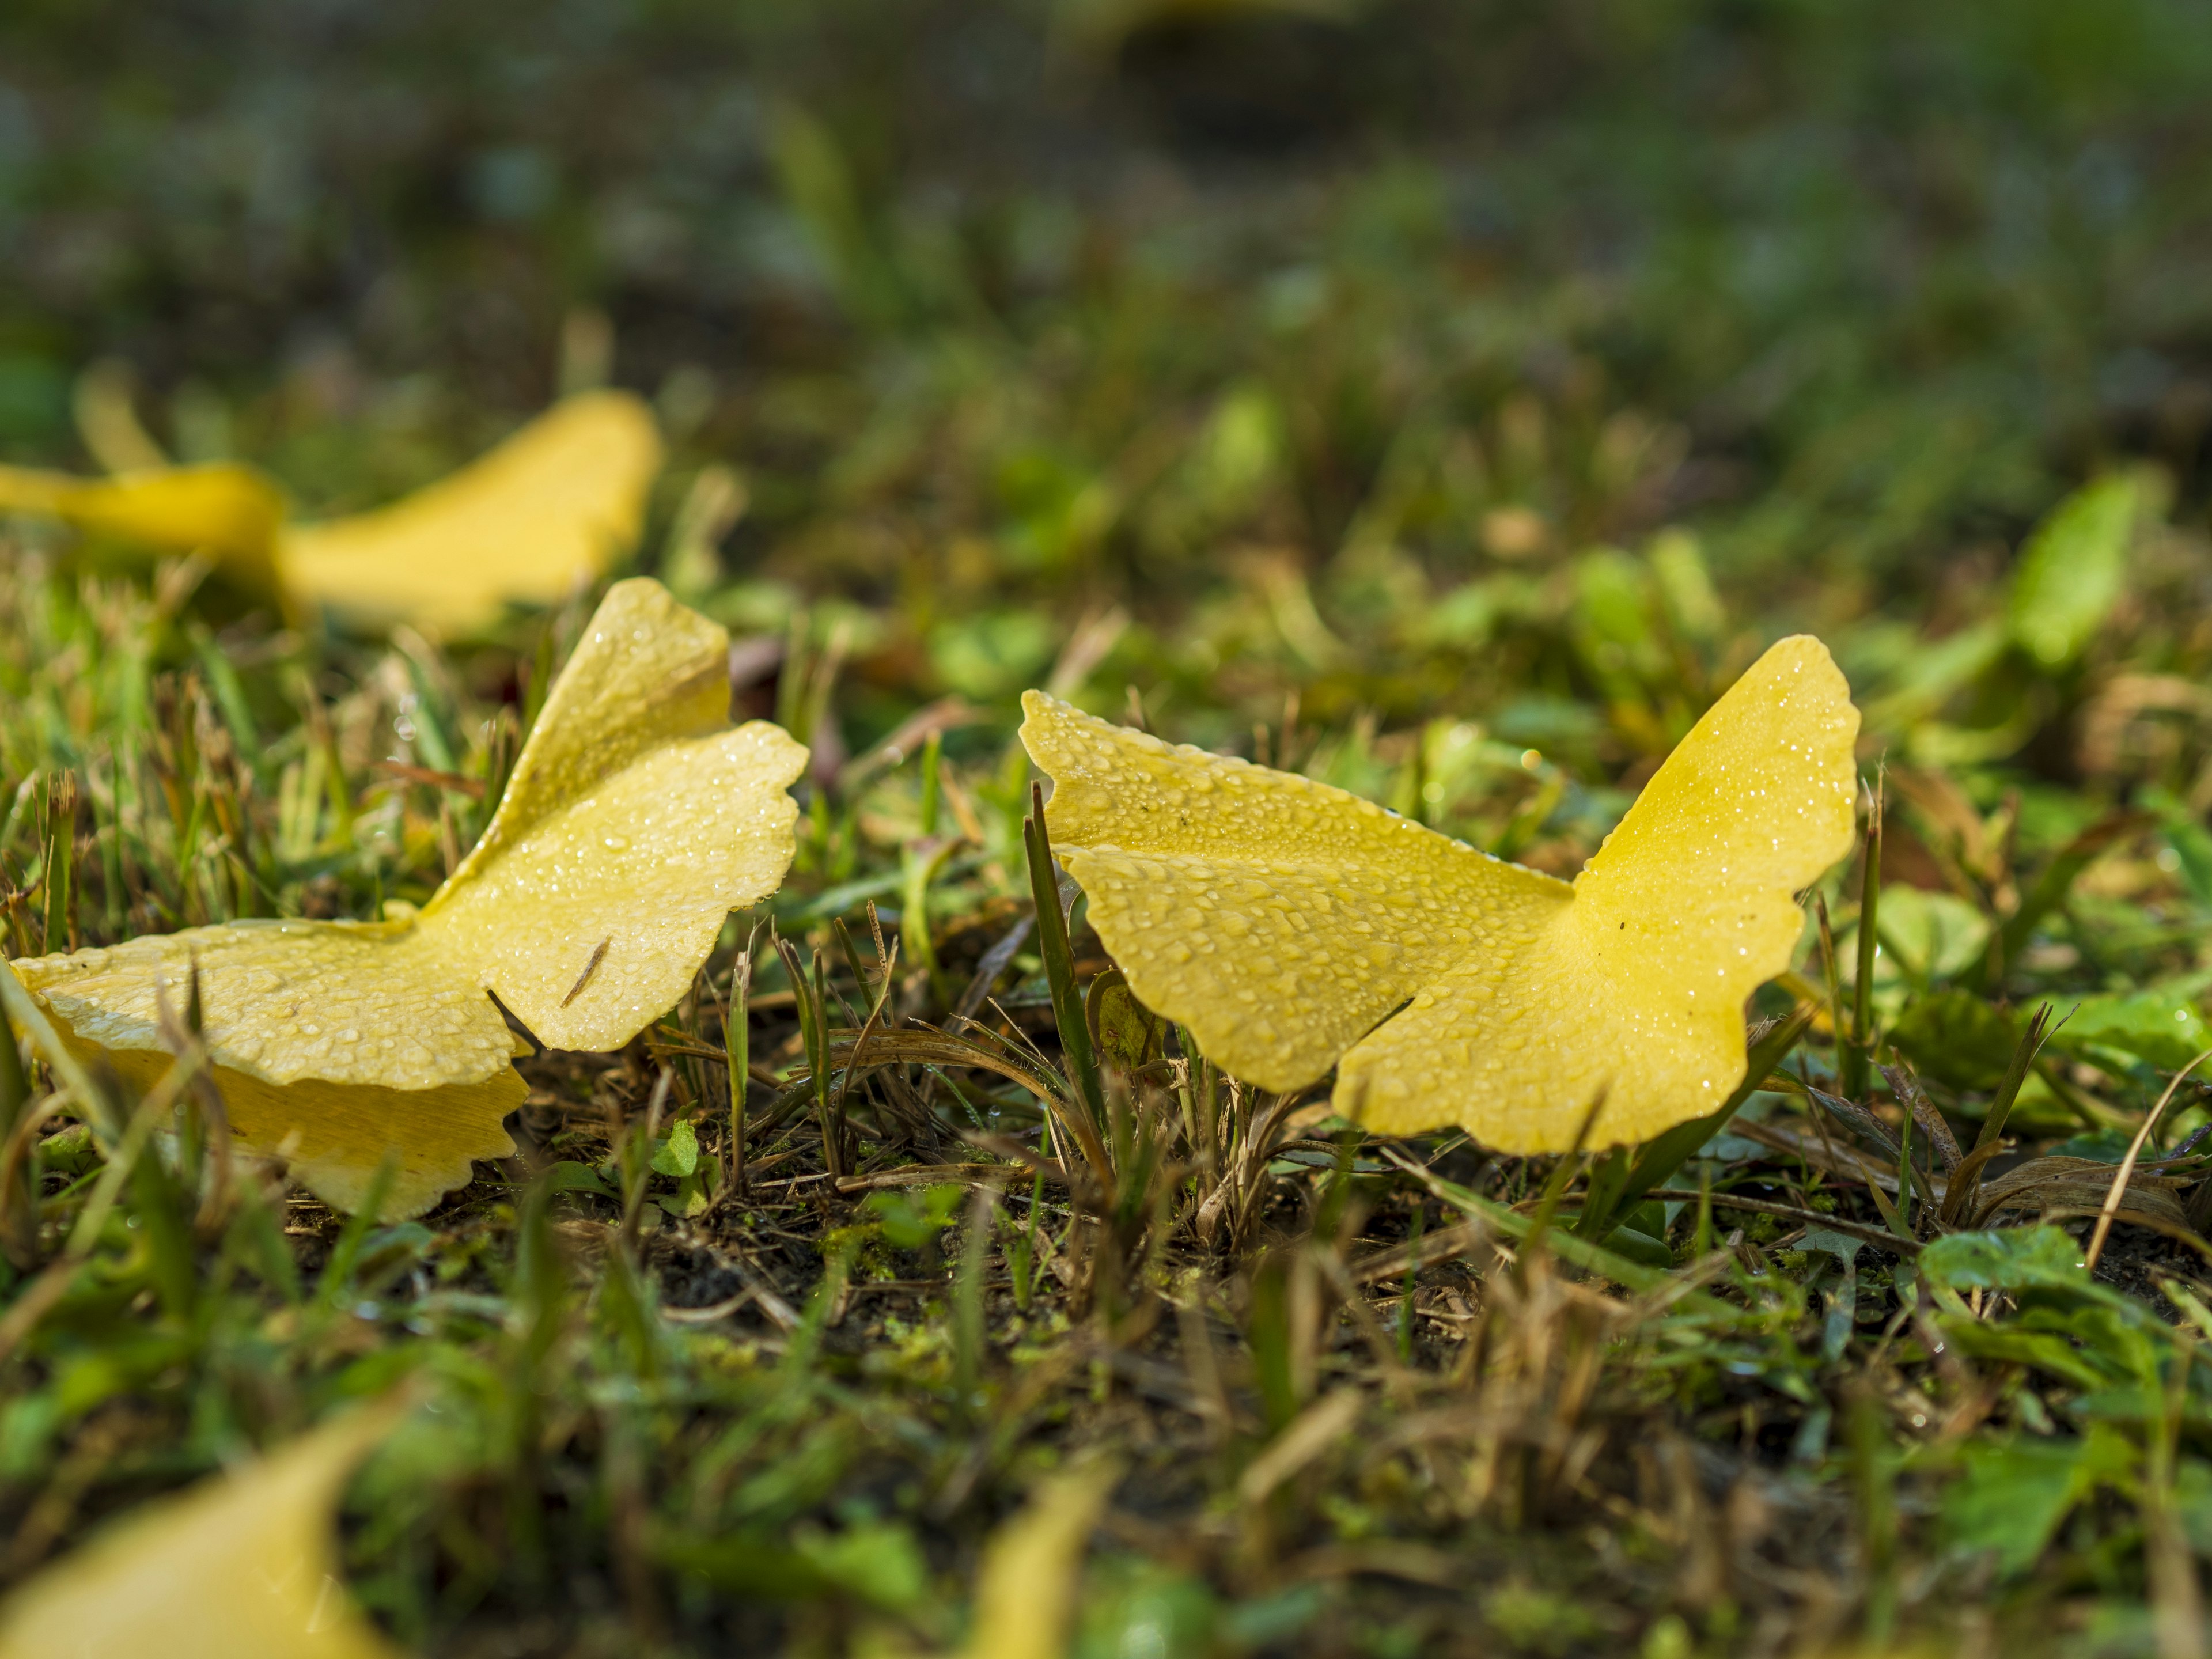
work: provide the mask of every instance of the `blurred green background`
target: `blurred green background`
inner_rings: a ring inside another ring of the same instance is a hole
[[[720,550],[718,610],[736,623],[777,629],[808,596],[849,605],[849,742],[860,746],[922,694],[1003,701],[1045,672],[1077,620],[1120,605],[1134,615],[1097,684],[1182,701],[1179,732],[1221,741],[1301,693],[1310,717],[1405,719],[1592,688],[1588,657],[1524,640],[1562,556],[1687,528],[1689,605],[1775,629],[1887,617],[1944,635],[1983,602],[2027,526],[2069,486],[2117,459],[2154,461],[2176,524],[2202,520],[2212,411],[2212,31],[2191,0],[1480,3],[1110,0],[772,3],[661,0],[16,2],[0,15],[0,458],[83,465],[69,416],[73,377],[100,358],[135,370],[149,426],[180,456],[255,459],[319,511],[376,501],[468,454],[570,383],[611,375],[653,398],[678,448],[662,521],[705,459],[742,468],[750,507]],[[1892,672],[1905,646],[1874,630],[1850,647],[1855,684]],[[1537,699],[1505,739],[1567,741],[1569,714]]]

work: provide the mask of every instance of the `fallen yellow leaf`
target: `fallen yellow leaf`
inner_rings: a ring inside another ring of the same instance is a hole
[[[643,402],[627,393],[603,391],[569,397],[471,465],[383,509],[328,522],[287,526],[281,543],[280,568],[300,596],[349,611],[462,628],[495,615],[506,602],[554,603],[593,579],[638,539],[648,489],[662,463],[662,446],[652,415]]]
[[[1771,648],[1692,729],[1573,884],[1495,859],[1338,789],[1113,726],[1033,690],[1025,696],[1024,744],[1055,786],[1047,823],[1065,866],[1089,895],[1091,921],[1142,1002],[1191,1029],[1204,1053],[1232,1074],[1273,1091],[1302,1088],[1336,1065],[1335,1109],[1388,1134],[1457,1124],[1492,1147],[1513,1153],[1565,1151],[1601,1097],[1592,1145],[1638,1141],[1718,1108],[1745,1070],[1744,999],[1789,964],[1802,925],[1795,895],[1850,849],[1858,714],[1824,645],[1799,635]]]
[[[1103,1460],[1085,1464],[1048,1479],[1022,1510],[994,1531],[985,1548],[976,1582],[972,1627],[964,1651],[967,1659],[1059,1659],[1067,1650],[1077,1605],[1079,1574],[1091,1532],[1120,1474],[1117,1465]]]
[[[64,520],[97,538],[162,551],[204,553],[254,590],[276,593],[280,583],[276,554],[285,512],[283,495],[268,478],[247,466],[223,463],[133,471],[106,478],[85,479],[58,472],[0,466],[0,511],[43,514]]]
[[[635,578],[611,587],[550,695],[491,821],[475,848],[420,913],[375,922],[249,920],[10,964],[76,1048],[100,1051],[128,1082],[148,1087],[171,1063],[161,1007],[181,1011],[198,963],[207,1043],[234,1129],[246,1144],[288,1157],[298,1178],[340,1208],[358,1208],[388,1151],[399,1159],[384,1214],[414,1215],[469,1178],[471,1161],[513,1152],[501,1121],[526,1093],[509,1061],[521,1051],[500,1005],[550,1047],[593,1051],[617,1048],[677,1001],[714,945],[727,912],[772,894],[793,857],[795,805],[786,790],[805,767],[806,751],[769,722],[729,726],[726,630],[676,603],[656,581]]]
[[[243,1470],[210,1479],[176,1498],[140,1509],[28,1583],[0,1608],[0,1659],[398,1659],[397,1651],[356,1613],[341,1584],[333,1539],[334,1510],[352,1468],[394,1426],[399,1408],[387,1405],[355,1410]]]
[[[662,463],[663,448],[649,408],[630,393],[600,390],[567,398],[468,466],[391,505],[363,514],[318,523],[289,523],[282,490],[257,471],[233,464],[142,470],[101,479],[0,466],[0,510],[54,515],[98,538],[160,551],[206,554],[247,586],[301,603],[327,605],[362,617],[463,629],[495,617],[503,604],[556,602],[602,573],[637,541],[649,488]]]

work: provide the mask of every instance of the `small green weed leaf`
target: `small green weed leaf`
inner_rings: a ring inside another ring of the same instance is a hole
[[[70,1125],[38,1143],[40,1159],[46,1168],[74,1177],[86,1173],[101,1163],[96,1141],[88,1126],[78,1123]]]
[[[704,1178],[708,1166],[702,1164],[700,1172],[684,1178],[676,1194],[655,1200],[661,1212],[673,1218],[688,1218],[703,1213],[711,1203],[712,1184]]]
[[[932,661],[939,678],[950,690],[973,699],[987,701],[1009,695],[1032,679],[1051,660],[1058,636],[1046,617],[1032,611],[989,611],[947,619],[931,634],[929,647]]]
[[[1226,1610],[1222,1620],[1222,1635],[1232,1650],[1260,1649],[1289,1642],[1319,1618],[1329,1602],[1329,1590],[1321,1584],[1305,1583],[1279,1589],[1234,1605]]]
[[[1597,1644],[1607,1634],[1607,1622],[1601,1612],[1574,1598],[1515,1581],[1491,1591],[1482,1601],[1484,1620],[1516,1650],[1555,1656]]]
[[[1607,677],[1623,668],[1656,672],[1662,663],[1654,624],[1654,586],[1649,568],[1640,561],[1616,550],[1604,550],[1586,556],[1574,566],[1576,616],[1582,648],[1595,671]]]
[[[1838,1287],[1828,1295],[1823,1323],[1822,1357],[1832,1364],[1845,1353],[1856,1320],[1858,1291],[1856,1257],[1865,1247],[1863,1241],[1823,1228],[1808,1227],[1803,1247],[1809,1251],[1822,1251],[1832,1256],[1841,1267]]]
[[[1127,1655],[1206,1653],[1217,1650],[1215,1638],[1222,1616],[1220,1606],[1203,1578],[1136,1557],[1110,1557],[1091,1566],[1085,1576],[1091,1585],[1071,1651],[1072,1659],[1118,1659]]]
[[[880,1190],[870,1194],[862,1208],[878,1218],[884,1241],[899,1249],[916,1249],[943,1231],[957,1215],[966,1188],[956,1184],[942,1184],[915,1190]]]
[[[2178,817],[2168,821],[2163,832],[2179,862],[2179,871],[2186,889],[2199,903],[2212,905],[2212,833],[2191,818]]]
[[[2025,1329],[2017,1325],[1992,1323],[1951,1316],[1942,1322],[1948,1344],[1960,1355],[1993,1365],[2008,1364],[2032,1367],[2073,1388],[2084,1390],[2103,1388],[2112,1381],[2112,1370],[2085,1357],[2069,1335],[2056,1331]]]
[[[1718,638],[1727,621],[1725,609],[1714,586],[1698,539],[1688,532],[1677,529],[1661,533],[1651,544],[1647,556],[1668,617],[1678,632],[1690,640],[1704,642]]]
[[[672,1177],[688,1177],[695,1172],[699,1164],[699,1151],[694,1126],[688,1120],[677,1122],[665,1140],[658,1142],[650,1166],[655,1173]]]
[[[2116,1128],[2107,1127],[2072,1136],[2050,1149],[2044,1156],[2053,1158],[2075,1158],[2117,1165],[2124,1159],[2132,1141],[2131,1134]]]
[[[2124,587],[2127,550],[2138,504],[2138,490],[2132,478],[2114,477],[2094,481],[2063,500],[2031,532],[2014,577],[2007,623],[2013,639],[2045,669],[2058,669],[2075,659],[2096,632]]]
[[[1187,474],[1195,503],[1202,512],[1224,519],[1245,510],[1269,483],[1281,465],[1285,441],[1282,416],[1265,388],[1248,383],[1231,389],[1213,409],[1188,458]]]
[[[1660,1268],[1672,1268],[1675,1264],[1674,1253],[1662,1240],[1625,1224],[1614,1230],[1605,1238],[1605,1247],[1633,1262]]]
[[[1087,1000],[1089,1017],[1095,1028],[1094,1037],[1100,1056],[1124,1072],[1133,1073],[1162,1056],[1164,1048],[1165,1024],[1135,1000],[1118,970],[1109,970],[1095,978]]]
[[[574,1161],[565,1160],[553,1164],[544,1171],[542,1177],[550,1192],[587,1192],[604,1196],[615,1197],[615,1190],[593,1166]]]
[[[2056,1226],[2040,1225],[2035,1227],[1956,1233],[1934,1242],[1918,1257],[1918,1271],[1923,1282],[1961,1291],[1976,1288],[2006,1291],[2048,1288],[2074,1290],[2088,1289],[2092,1283],[2083,1266],[2081,1247]]]

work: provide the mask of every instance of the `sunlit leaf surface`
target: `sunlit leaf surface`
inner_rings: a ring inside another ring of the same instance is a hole
[[[421,912],[377,923],[283,920],[239,921],[13,964],[76,1045],[104,1052],[127,1079],[145,1085],[169,1065],[162,1005],[176,1018],[198,963],[208,1042],[235,1127],[250,1144],[290,1156],[301,1177],[333,1204],[357,1206],[389,1148],[401,1163],[386,1213],[416,1213],[468,1177],[470,1160],[513,1151],[501,1121],[525,1093],[509,1060],[519,1049],[500,1004],[550,1047],[617,1048],[677,1000],[714,945],[727,911],[772,893],[791,860],[795,806],[785,790],[804,766],[805,751],[770,723],[728,724],[726,630],[676,604],[656,582],[639,578],[611,588],[551,693],[495,816],[475,849]]]
[[[1743,999],[1789,963],[1802,924],[1793,895],[1844,854],[1851,836],[1856,712],[1824,646],[1802,635],[1776,645],[1697,723],[1573,885],[1484,854],[1336,789],[1119,728],[1031,692],[1023,738],[1055,786],[1048,823],[1070,872],[1090,894],[1091,921],[1145,1004],[1191,1027],[1205,1052],[1233,1073],[1273,1090],[1301,1087],[1338,1063],[1337,1107],[1385,1133],[1459,1123],[1488,1145],[1515,1152],[1565,1149],[1602,1095],[1595,1143],[1637,1140],[1717,1107],[1743,1073]]]

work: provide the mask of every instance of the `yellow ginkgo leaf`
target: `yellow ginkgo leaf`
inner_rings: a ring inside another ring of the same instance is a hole
[[[221,462],[204,465],[150,469],[98,479],[82,479],[58,472],[0,466],[0,510],[42,514],[66,520],[94,538],[173,553],[202,552],[258,591],[275,592],[279,584],[276,550],[286,507],[281,492],[265,477],[246,466]]]
[[[1084,1462],[1048,1479],[1024,1507],[994,1531],[986,1546],[975,1583],[972,1623],[963,1659],[1060,1659],[1068,1650],[1079,1600],[1079,1580],[1091,1534],[1121,1471],[1111,1460]]]
[[[600,574],[639,538],[650,487],[662,464],[663,447],[649,407],[628,392],[599,390],[566,398],[471,465],[389,506],[358,515],[307,525],[288,522],[283,494],[261,473],[236,464],[150,469],[89,481],[46,471],[0,467],[0,511],[53,515],[99,538],[164,553],[204,553],[252,587],[371,618],[461,629],[491,619],[506,602],[555,602]]]
[[[1047,822],[1063,862],[1088,894],[1091,921],[1144,1004],[1190,1028],[1204,1052],[1232,1074],[1274,1091],[1303,1087],[1336,1065],[1335,1107],[1382,1133],[1458,1124],[1492,1148],[1517,1153],[1565,1150],[1601,1098],[1593,1144],[1638,1141],[1719,1107],[1745,1070],[1743,1000],[1789,963],[1802,924],[1794,895],[1846,853],[1851,842],[1857,713],[1825,646],[1800,635],[1772,647],[1695,726],[1572,885],[1489,856],[1341,791],[1109,725],[1032,691],[1021,734],[1033,759],[1055,782]]]
[[[356,1613],[341,1584],[333,1535],[336,1504],[350,1471],[395,1425],[399,1408],[387,1405],[359,1409],[301,1437],[264,1460],[135,1512],[20,1589],[0,1610],[0,1659],[395,1659],[398,1651]]]
[[[293,589],[303,598],[359,613],[465,628],[495,615],[504,602],[556,602],[599,574],[639,538],[650,484],[662,465],[662,444],[649,408],[629,393],[602,390],[571,396],[469,466],[388,507],[356,516],[284,529],[279,563]]]
[[[182,1010],[197,963],[207,1043],[234,1129],[249,1145],[286,1155],[304,1183],[339,1207],[358,1207],[388,1151],[399,1160],[385,1214],[416,1214],[469,1176],[470,1161],[514,1151],[500,1121],[526,1094],[509,1061],[520,1048],[500,1008],[555,1048],[617,1048],[678,1000],[714,945],[727,913],[773,893],[793,857],[796,807],[786,789],[805,767],[806,751],[769,722],[729,726],[726,631],[675,602],[656,581],[635,578],[611,587],[551,692],[480,842],[420,913],[376,922],[246,921],[11,964],[77,1049],[100,1052],[126,1079],[144,1087],[170,1065],[162,1009]]]

